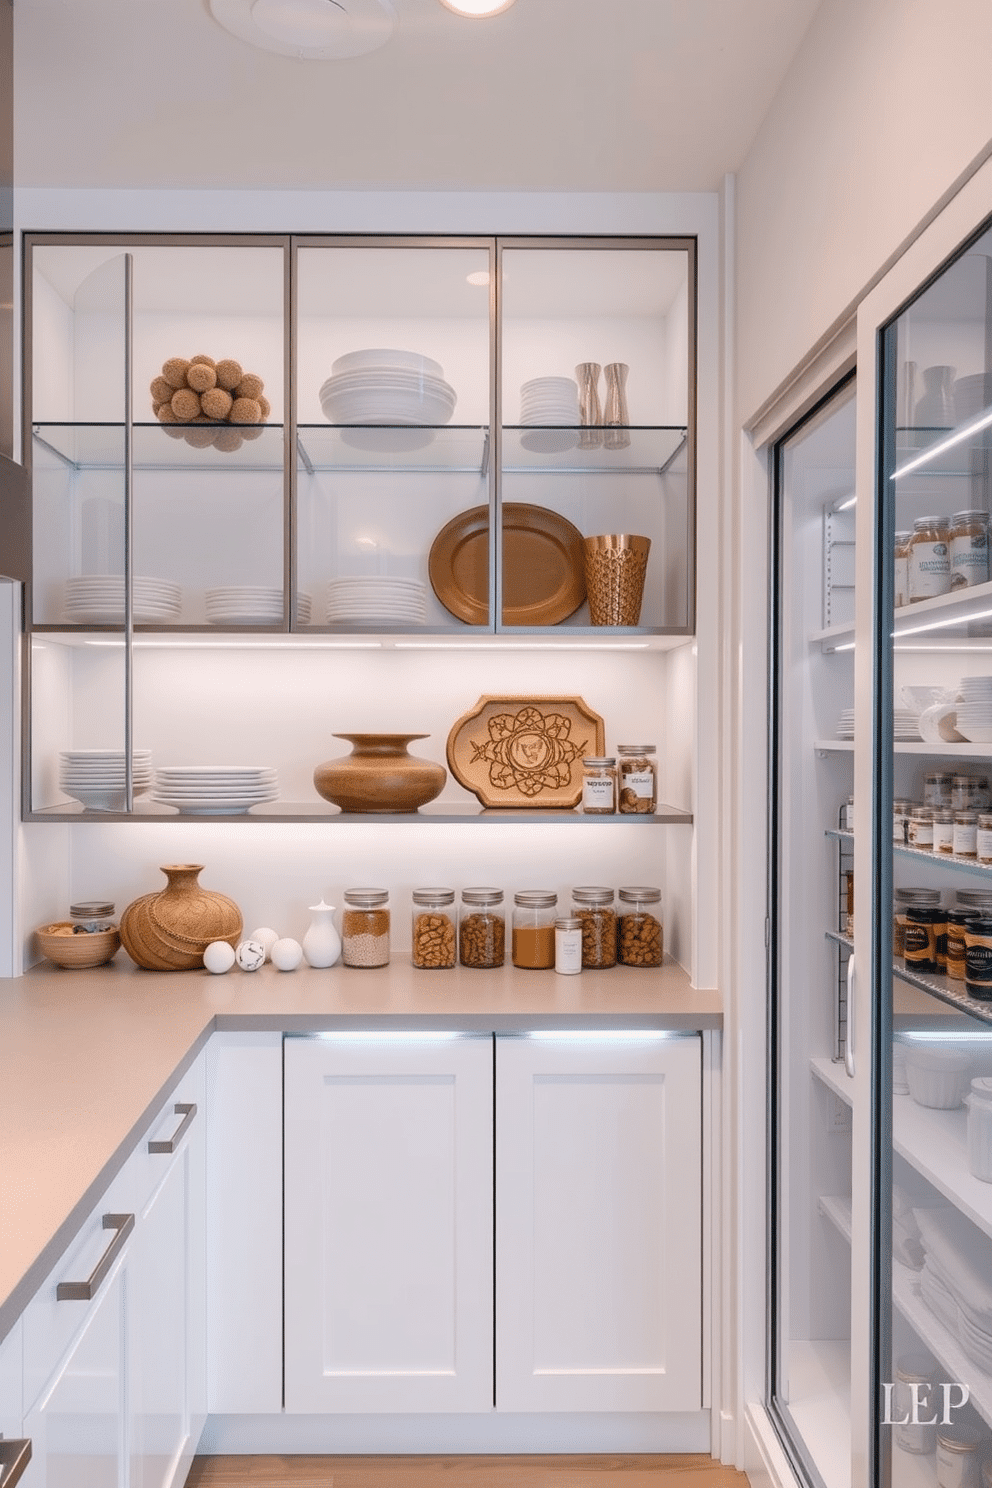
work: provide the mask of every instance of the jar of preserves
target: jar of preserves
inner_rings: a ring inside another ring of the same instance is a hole
[[[910,543],[908,562],[908,594],[911,603],[948,593],[950,589],[949,525],[946,520],[936,516],[926,516],[915,521]]]
[[[652,744],[619,744],[618,749],[618,808],[621,814],[653,814],[657,804],[657,775],[655,758],[656,746]]]
[[[344,891],[344,908],[342,916],[342,962],[344,966],[365,968],[380,967],[388,964],[390,955],[390,918],[388,890],[375,888],[357,888]]]
[[[912,906],[906,910],[903,951],[905,970],[924,974],[936,974],[939,968],[938,953],[938,939],[944,934],[944,953],[946,965],[946,931],[943,911],[939,908]]]
[[[976,911],[960,908],[951,908],[946,911],[946,969],[948,977],[964,983],[966,975],[966,951],[965,932],[967,927],[976,916]]]
[[[451,888],[415,888],[412,893],[412,963],[414,967],[432,970],[453,968],[456,962],[456,943],[457,913],[454,907],[455,893]]]
[[[954,590],[988,582],[990,577],[989,562],[989,513],[981,510],[959,512],[951,518],[949,530],[950,570],[950,588]]]
[[[616,810],[616,795],[617,785],[615,757],[587,757],[583,759],[582,796],[582,810],[584,814],[614,814]]]
[[[954,852],[954,833],[955,813],[949,808],[937,808],[932,811],[932,846],[935,853],[950,855]]]
[[[503,966],[505,957],[505,917],[503,909],[503,891],[496,888],[465,888],[461,894],[461,913],[459,927],[459,956],[462,966],[487,969]]]
[[[557,974],[572,975],[580,973],[582,968],[582,922],[578,917],[564,916],[555,919],[555,970]]]
[[[952,808],[952,777],[949,773],[938,771],[932,771],[925,774],[924,779],[923,805],[933,808],[939,807]]]
[[[548,969],[555,965],[555,922],[558,894],[549,890],[518,891],[514,896],[514,905],[511,924],[511,959],[514,966],[529,969]]]
[[[932,809],[928,807],[913,806],[910,816],[907,831],[907,841],[909,846],[927,850],[933,850],[933,816]]]
[[[586,886],[572,888],[573,914],[582,922],[582,968],[598,969],[616,966],[617,956],[617,926],[614,905],[614,891],[609,887]]]
[[[938,907],[940,903],[940,891],[935,889],[907,887],[894,889],[893,928],[893,956],[900,956],[904,954],[904,943],[908,909],[915,906]]]
[[[979,813],[976,831],[976,855],[979,862],[986,865],[992,865],[992,814]]]
[[[978,914],[965,928],[966,966],[965,984],[968,995],[984,1002],[992,999],[992,914]]]
[[[977,832],[978,814],[972,811],[961,811],[954,814],[953,841],[953,851],[955,856],[973,859],[977,858]]]
[[[114,903],[107,901],[84,901],[70,905],[70,919],[74,933],[95,933],[105,931],[114,927]]]
[[[661,889],[650,887],[621,887],[618,892],[619,905],[618,930],[618,957],[621,965],[644,967],[660,967],[663,962],[663,926],[656,907],[661,903]]]
[[[894,607],[902,607],[908,603],[908,567],[912,532],[905,531],[895,533],[894,544]]]

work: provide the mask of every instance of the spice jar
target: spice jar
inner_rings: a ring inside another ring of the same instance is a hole
[[[461,894],[461,914],[459,928],[459,955],[462,966],[486,969],[502,967],[505,957],[505,922],[502,890],[494,888],[465,888]]]
[[[935,808],[932,813],[932,846],[935,853],[950,855],[954,852],[954,830],[955,816],[953,811],[949,808]]]
[[[661,889],[646,887],[621,887],[618,892],[620,904],[618,942],[618,958],[622,965],[644,967],[660,967],[663,961],[663,926],[653,909],[661,900]]]
[[[978,915],[965,927],[966,967],[965,982],[968,995],[984,1002],[992,1000],[992,915]]]
[[[105,931],[114,927],[114,904],[106,901],[87,901],[70,904],[70,919],[74,933],[95,933]]]
[[[379,967],[388,964],[390,949],[390,916],[387,890],[373,888],[347,889],[343,895],[345,907],[342,916],[342,962],[345,966],[365,968]]]
[[[572,894],[574,915],[582,921],[582,964],[584,968],[598,969],[616,966],[617,957],[617,930],[616,915],[613,907],[614,893],[612,889],[605,887],[586,886],[573,888]]]
[[[979,510],[959,512],[951,518],[949,533],[950,573],[950,588],[954,590],[988,582],[990,577],[989,564],[989,513]]]
[[[655,811],[657,802],[657,775],[655,759],[656,745],[619,744],[618,748],[619,770],[618,788],[619,798],[619,810],[621,814],[650,814]]]
[[[555,919],[555,971],[560,974],[571,975],[580,973],[582,968],[582,922],[578,917],[566,916]]]
[[[966,955],[965,930],[969,923],[977,917],[975,911],[961,908],[951,908],[946,911],[946,938],[947,976],[957,981],[964,982],[966,974]]]
[[[953,832],[953,852],[955,856],[973,859],[977,857],[977,827],[978,817],[977,813],[969,811],[955,813]]]
[[[992,864],[992,814],[979,814],[977,822],[976,837],[976,855],[979,862],[986,865]]]
[[[908,558],[908,590],[910,603],[948,593],[950,589],[949,525],[946,520],[935,516],[926,516],[915,521]]]
[[[965,1425],[941,1425],[936,1428],[936,1456],[937,1488],[982,1488],[980,1449],[984,1434],[976,1427]]]
[[[455,895],[453,890],[448,888],[419,888],[412,891],[412,965],[422,969],[444,969],[454,967],[456,959],[456,912],[453,907]]]
[[[932,850],[933,846],[933,816],[931,808],[924,806],[913,806],[908,823],[907,838],[908,845],[919,849]]]
[[[894,605],[898,608],[908,603],[908,567],[912,532],[905,531],[895,533],[894,542]]]
[[[511,925],[511,959],[514,966],[529,969],[545,969],[555,965],[555,916],[558,894],[548,891],[519,891],[515,894]]]
[[[582,796],[582,809],[584,814],[614,814],[616,810],[616,757],[585,757],[583,761]]]
[[[924,782],[923,805],[933,808],[940,807],[952,808],[952,776],[948,773],[940,771],[933,771],[925,773]]]
[[[894,889],[893,923],[893,956],[900,956],[904,954],[904,943],[908,909],[913,906],[936,907],[940,905],[940,890],[932,889],[908,887]]]
[[[894,1438],[896,1446],[904,1451],[919,1455],[928,1455],[934,1451],[936,1443],[936,1427],[929,1418],[936,1416],[936,1410],[931,1408],[938,1362],[927,1352],[921,1351],[902,1355],[896,1360],[896,1378],[893,1391],[892,1416],[895,1423]]]
[[[905,970],[924,974],[936,974],[938,970],[938,939],[941,934],[946,934],[943,909],[916,906],[906,909],[903,951]],[[946,939],[944,952],[946,964]]]

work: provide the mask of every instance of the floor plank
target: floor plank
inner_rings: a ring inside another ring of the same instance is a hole
[[[385,1457],[300,1456],[243,1456],[197,1457],[188,1477],[186,1488],[299,1488],[561,1488],[747,1488],[747,1476],[701,1455],[637,1455],[555,1456],[421,1456]]]

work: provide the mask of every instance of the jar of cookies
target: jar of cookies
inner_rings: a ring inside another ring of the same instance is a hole
[[[621,814],[653,814],[657,803],[657,774],[655,758],[656,746],[652,744],[621,744],[617,746],[618,752],[618,809]]]
[[[661,897],[661,889],[650,887],[621,887],[618,892],[619,906],[618,957],[621,965],[643,967],[660,967],[663,961],[663,930],[659,908]]]
[[[459,958],[462,966],[485,969],[496,968],[505,964],[505,919],[502,889],[486,888],[463,888],[461,895],[461,912],[459,928]]]
[[[615,966],[617,959],[617,921],[614,906],[614,890],[607,887],[586,886],[572,888],[573,914],[582,922],[582,967],[590,969],[601,969]]]
[[[456,932],[457,912],[454,906],[455,894],[451,888],[419,888],[412,891],[412,963],[416,968],[433,970],[452,968],[456,962]]]

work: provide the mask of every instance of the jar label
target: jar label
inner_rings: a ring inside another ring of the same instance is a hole
[[[908,601],[908,559],[904,556],[895,557],[894,572],[894,601],[895,607],[903,607]]]
[[[976,833],[976,842],[977,854],[979,861],[987,864],[992,863],[992,829],[986,828],[979,828]]]
[[[951,854],[954,850],[954,836],[955,830],[953,822],[938,822],[933,822],[932,834],[933,848],[935,852],[941,852]]]
[[[959,588],[989,582],[989,558],[987,537],[984,531],[980,534],[952,536],[950,546],[952,588]]]
[[[654,773],[652,769],[628,771],[624,769],[622,773],[622,783],[625,790],[631,790],[638,798],[651,798],[654,792]]]
[[[583,809],[589,809],[612,812],[614,808],[614,783],[611,777],[586,777],[583,782]]]
[[[920,848],[932,848],[934,841],[934,828],[932,822],[923,822],[910,820],[908,828],[908,840],[910,845]]]
[[[975,857],[977,850],[977,827],[973,824],[965,824],[955,823],[953,829],[953,851],[955,855],[962,856]]]
[[[947,542],[924,542],[913,543],[909,567],[909,585],[911,597],[917,600],[947,593],[950,581],[950,558]]]

